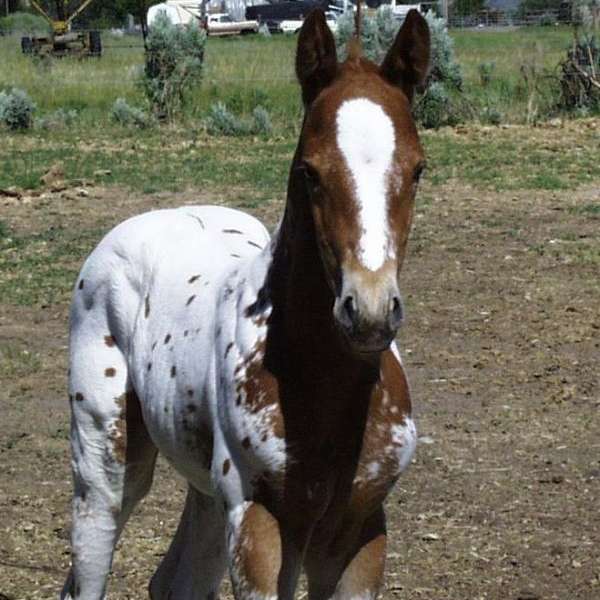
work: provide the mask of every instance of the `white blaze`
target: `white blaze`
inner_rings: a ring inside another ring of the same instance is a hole
[[[346,101],[339,108],[337,114],[337,143],[354,180],[360,225],[362,230],[359,245],[358,258],[367,269],[375,272],[384,264],[389,250],[389,229],[387,205],[387,195],[389,172],[395,147],[395,134],[392,121],[381,106],[364,97]]]

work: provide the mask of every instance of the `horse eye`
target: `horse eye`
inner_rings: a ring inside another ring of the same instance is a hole
[[[425,168],[425,164],[423,163],[419,163],[414,170],[413,175],[413,180],[416,184],[417,183],[419,182],[423,172]]]
[[[319,176],[316,170],[310,165],[306,163],[302,163],[299,168],[303,174],[306,182],[308,186],[312,189],[319,187]]]
[[[426,164],[423,162],[417,165],[413,173],[413,182],[418,183],[425,168]]]

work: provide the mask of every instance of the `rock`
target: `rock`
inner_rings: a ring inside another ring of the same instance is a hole
[[[41,184],[46,186],[52,188],[56,186],[64,185],[64,180],[65,176],[64,169],[61,163],[54,163],[50,168],[40,179]]]
[[[12,186],[4,189],[0,189],[0,196],[8,197],[13,198],[21,198],[23,193],[21,193],[23,192],[14,186]]]

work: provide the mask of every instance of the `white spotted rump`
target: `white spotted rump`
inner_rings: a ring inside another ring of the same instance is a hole
[[[358,253],[359,260],[368,270],[375,271],[382,267],[390,251],[387,200],[389,174],[395,147],[395,135],[393,123],[381,106],[366,98],[359,98],[346,101],[338,109],[336,121],[337,125],[337,143],[354,181],[360,224],[362,229]]]

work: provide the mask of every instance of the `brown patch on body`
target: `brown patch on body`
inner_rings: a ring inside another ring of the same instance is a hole
[[[279,398],[279,385],[275,376],[262,366],[262,359],[264,355],[265,343],[260,341],[243,365],[245,369],[244,377],[240,379],[236,387],[236,406],[243,401],[245,406],[253,415],[270,406],[278,406]],[[279,409],[270,413],[267,425],[272,433],[279,438],[284,438],[285,432],[283,417]]]
[[[230,469],[231,464],[230,459],[227,459],[223,462],[222,469],[223,476],[226,476],[228,473]]]
[[[164,343],[165,345],[168,344],[171,339],[171,334],[167,334],[164,340]]]
[[[106,335],[104,338],[104,342],[107,347],[114,347],[116,343],[116,340],[113,335]]]
[[[171,368],[170,374],[171,378],[174,378],[176,376],[177,370],[175,365],[174,364]]]
[[[257,503],[252,503],[248,508],[243,518],[241,528],[240,543],[234,550],[234,561],[241,566],[244,574],[244,580],[239,591],[243,591],[249,594],[253,592],[263,596],[277,596],[277,581],[281,566],[281,557],[282,553],[279,526],[278,522],[265,507]]]
[[[120,410],[117,417],[111,425],[108,431],[108,438],[112,443],[111,454],[115,461],[121,464],[135,464],[145,461],[149,454],[156,455],[156,450],[148,434],[143,420],[140,403],[134,390],[129,390],[114,400]]]
[[[199,275],[194,275],[189,278],[188,283],[191,284],[192,284],[198,280],[201,276],[201,275],[197,274]]]
[[[105,376],[110,378],[115,377],[116,373],[116,369],[114,367],[110,367],[105,369]]]
[[[84,279],[81,279],[79,283],[78,288],[79,290],[83,290],[84,288]]]
[[[242,441],[242,447],[247,450],[250,448],[251,444],[249,437],[246,436]]]
[[[84,397],[82,393],[78,392],[75,395],[75,400],[79,402],[82,402],[84,399]]]

